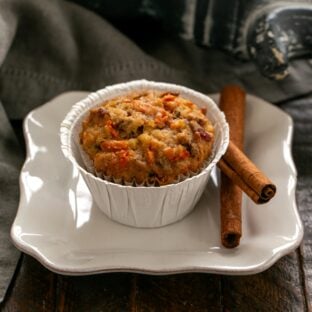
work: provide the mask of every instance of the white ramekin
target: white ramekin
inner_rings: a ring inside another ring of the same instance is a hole
[[[185,87],[173,84],[140,80],[110,86],[93,93],[73,106],[62,122],[60,132],[62,150],[65,156],[78,168],[99,208],[111,219],[120,223],[136,227],[159,227],[172,223],[181,219],[191,211],[201,196],[205,188],[212,169],[226,151],[229,141],[229,130],[224,115],[213,101],[208,96]],[[135,91],[142,91],[151,90],[179,93],[183,97],[189,99],[198,106],[207,108],[207,115],[215,129],[215,136],[212,159],[201,172],[178,183],[162,186],[132,186],[122,185],[101,179],[87,170],[84,162],[81,157],[80,148],[78,137],[82,121],[91,107],[97,106],[109,99]]]

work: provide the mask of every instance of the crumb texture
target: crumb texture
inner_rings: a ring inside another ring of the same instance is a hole
[[[134,93],[109,100],[97,107],[91,109],[88,115],[83,122],[80,134],[80,141],[83,149],[93,161],[95,170],[103,175],[122,182],[151,185],[162,185],[174,183],[182,176],[187,176],[200,170],[211,154],[214,135],[213,126],[206,116],[205,108],[200,108],[190,101],[174,93],[162,93],[151,91]]]

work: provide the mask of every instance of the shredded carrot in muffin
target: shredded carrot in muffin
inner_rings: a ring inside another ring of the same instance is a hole
[[[92,160],[96,171],[117,180],[130,183],[163,185],[176,182],[181,177],[199,171],[211,154],[214,137],[214,128],[205,114],[207,109],[197,107],[195,104],[175,93],[162,93],[151,91],[134,93],[112,99],[105,102],[98,107],[92,108],[83,122],[80,137],[82,147]]]

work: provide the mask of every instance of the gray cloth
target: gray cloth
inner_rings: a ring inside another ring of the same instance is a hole
[[[15,119],[23,118],[27,112],[59,93],[68,90],[92,90],[100,88],[108,84],[144,77],[148,79],[163,80],[197,86],[186,74],[174,70],[144,54],[136,45],[124,37],[109,24],[96,15],[73,4],[61,1],[25,0],[12,0],[6,1],[0,0],[0,11],[6,29],[10,30],[9,35],[1,40],[0,58],[1,66],[0,71],[1,99],[5,105],[5,109],[9,117]]]
[[[15,215],[19,197],[18,190],[18,174],[23,158],[22,142],[17,143],[9,121],[22,120],[29,111],[60,93],[69,90],[95,90],[114,83],[142,78],[179,83],[206,92],[218,91],[224,83],[235,82],[244,86],[247,90],[273,101],[278,101],[310,92],[312,73],[309,63],[299,63],[293,68],[290,80],[281,82],[271,82],[260,75],[252,65],[240,62],[218,51],[206,50],[184,43],[164,40],[152,34],[145,42],[138,42],[151,56],[144,52],[134,43],[124,36],[101,17],[74,4],[63,1],[51,0],[0,0],[0,102],[0,176],[0,301],[2,300],[18,260],[18,251],[10,244],[9,229]],[[302,75],[307,79],[302,81]]]
[[[17,142],[12,129],[4,111],[0,104],[0,303],[2,300],[12,277],[19,257],[19,253],[12,245],[9,238],[10,229],[12,221],[15,216],[19,198],[19,188],[18,183],[19,169],[23,160],[23,156]]]

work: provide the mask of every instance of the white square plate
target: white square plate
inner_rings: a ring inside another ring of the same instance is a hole
[[[279,258],[295,249],[299,245],[303,235],[303,229],[298,213],[295,201],[296,173],[291,154],[291,142],[293,127],[291,118],[278,108],[251,95],[247,95],[246,130],[245,148],[247,154],[271,179],[277,186],[277,195],[266,205],[256,205],[245,196],[243,200],[243,235],[240,246],[234,249],[224,249],[220,243],[219,198],[219,178],[215,170],[202,197],[193,212],[179,222],[162,228],[150,229],[141,229],[128,227],[109,220],[95,205],[85,184],[78,172],[64,157],[61,151],[59,133],[60,124],[72,105],[86,96],[86,92],[69,92],[61,95],[28,114],[24,122],[24,130],[27,147],[27,158],[21,172],[20,181],[21,196],[17,215],[11,229],[11,236],[15,245],[22,251],[31,255],[52,271],[64,274],[79,275],[121,271],[154,274],[169,274],[187,272],[205,272],[238,275],[259,273],[276,262]]]

